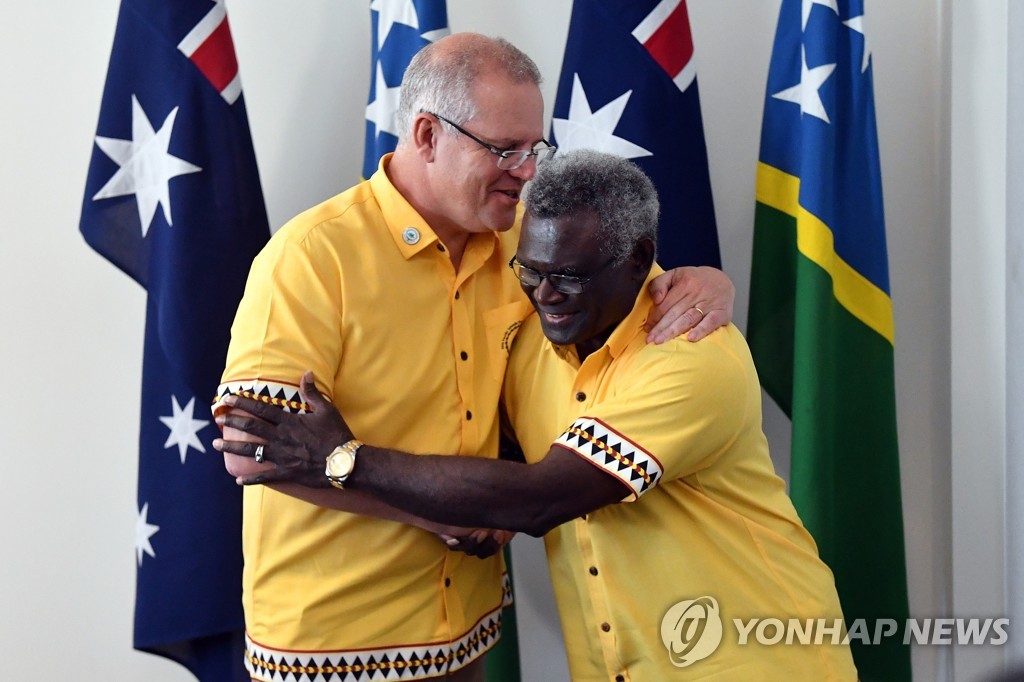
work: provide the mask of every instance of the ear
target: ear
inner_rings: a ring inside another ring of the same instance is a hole
[[[648,238],[644,238],[635,244],[631,257],[631,263],[633,264],[635,273],[641,281],[646,278],[654,262],[654,257],[655,249],[653,241]]]
[[[414,117],[409,138],[409,142],[416,152],[427,164],[434,160],[436,153],[436,146],[439,139],[440,125],[433,117],[428,114],[421,112]]]

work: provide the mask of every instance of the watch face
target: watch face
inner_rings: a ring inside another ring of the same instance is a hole
[[[332,453],[327,462],[327,469],[329,476],[336,478],[344,478],[350,474],[354,465],[354,458],[353,453],[339,449]]]

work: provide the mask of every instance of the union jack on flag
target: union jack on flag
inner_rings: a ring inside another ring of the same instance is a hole
[[[208,416],[208,401],[216,393],[233,318],[252,259],[270,235],[225,6],[221,0],[122,0],[85,190],[80,229],[88,244],[148,290],[143,365],[135,544],[137,571],[134,647],[178,660],[203,682],[246,681],[241,600],[241,494],[211,443],[218,431]]]
[[[700,107],[692,38],[685,0],[591,0],[574,3],[565,55],[555,103],[552,130],[553,143],[561,150],[590,148],[632,159],[655,182],[661,204],[658,260],[663,266],[702,265],[721,266]]]

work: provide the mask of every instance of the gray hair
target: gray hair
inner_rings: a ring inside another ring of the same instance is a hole
[[[401,146],[411,132],[413,120],[418,113],[426,111],[438,114],[459,124],[465,123],[479,112],[469,92],[475,80],[490,69],[505,73],[515,83],[528,82],[540,86],[542,76],[533,60],[505,39],[470,33],[457,33],[422,48],[412,59],[403,76],[398,107],[395,117]],[[449,133],[455,131],[447,123],[441,122]]]
[[[594,210],[599,222],[598,233],[602,253],[614,259],[616,264],[624,262],[642,239],[650,239],[657,246],[659,203],[656,190],[650,178],[635,164],[624,158],[591,150],[580,149],[558,154],[550,161],[538,167],[535,177],[527,184],[524,199],[525,210],[532,218],[551,219],[567,217],[587,208]]]

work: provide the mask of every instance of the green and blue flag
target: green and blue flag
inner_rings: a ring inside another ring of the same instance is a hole
[[[754,244],[748,338],[764,389],[792,419],[791,495],[798,512],[818,544],[821,555],[833,571],[847,622],[864,618],[871,633],[878,618],[906,622],[908,608],[893,365],[894,323],[888,271],[881,177],[872,82],[873,69],[862,0],[783,0],[768,78],[757,180]],[[910,680],[910,649],[898,638],[883,638],[879,644],[866,645],[852,638],[853,654],[862,680]]]

